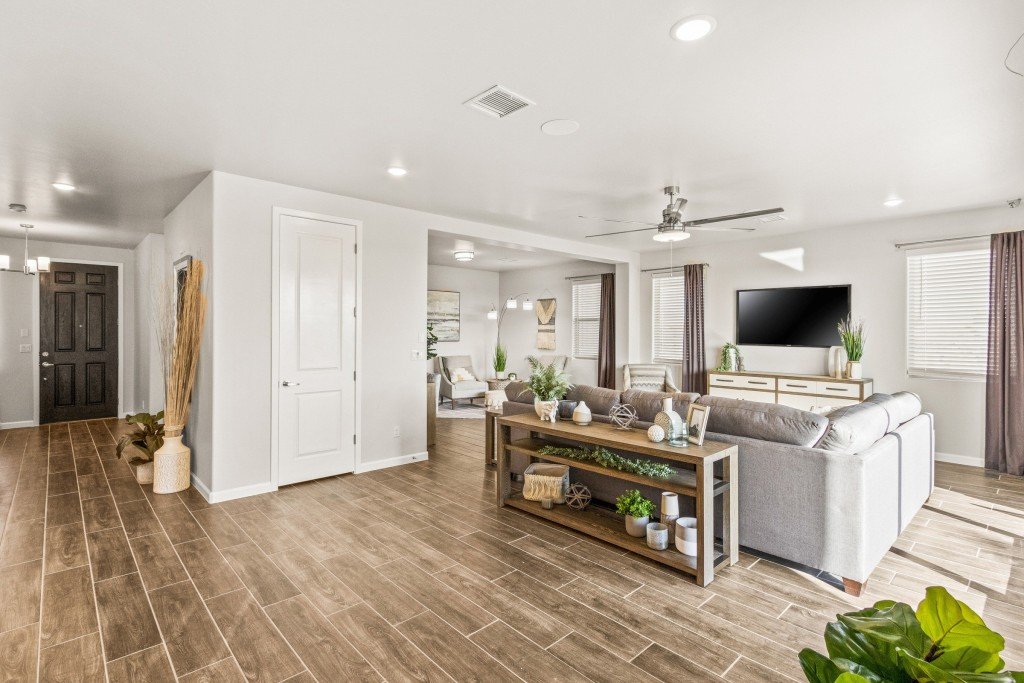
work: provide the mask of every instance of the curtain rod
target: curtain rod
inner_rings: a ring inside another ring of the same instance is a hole
[[[639,272],[643,273],[660,272],[677,270],[682,268],[688,265],[699,265],[705,268],[709,268],[711,266],[707,263],[692,263],[688,264],[681,264],[677,266],[654,268],[643,269]]]
[[[595,274],[587,275],[567,276],[563,279],[571,281],[574,280],[599,278],[602,275],[607,273],[599,273]]]
[[[975,240],[991,236],[993,234],[999,234],[997,233],[986,233],[986,234],[948,238],[918,241],[912,242],[897,243],[894,245],[896,249],[921,245],[971,240]]]

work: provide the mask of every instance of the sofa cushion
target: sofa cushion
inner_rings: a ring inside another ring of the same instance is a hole
[[[786,444],[809,447],[819,442],[826,430],[830,420],[826,417],[787,406],[713,396],[703,396],[696,400],[698,404],[709,406],[707,431]]]
[[[456,356],[443,356],[439,357],[440,363],[440,367],[446,378],[452,382],[451,372],[457,368],[464,368],[468,369],[472,372],[473,365],[471,357],[467,355],[460,355]]]
[[[656,415],[661,411],[663,398],[673,398],[673,409],[685,419],[688,407],[691,402],[699,398],[699,394],[693,393],[674,393],[636,389],[631,389],[621,393],[621,402],[631,404],[636,408],[639,420],[643,422],[653,422]]]
[[[922,406],[920,399],[917,395],[910,392],[897,392],[896,394],[890,395],[882,393],[876,393],[866,399],[865,403],[872,403],[880,406],[887,412],[889,419],[889,424],[887,432],[891,432],[901,425],[921,414]]]
[[[881,405],[866,402],[840,408],[830,414],[828,428],[816,446],[825,450],[850,454],[859,453],[872,445],[888,432],[889,414]]]
[[[582,385],[578,385],[569,390],[565,399],[578,402],[584,401],[594,414],[608,415],[613,407],[620,403],[620,394],[618,390]]]
[[[508,384],[505,389],[506,396],[510,402],[534,404],[534,395],[525,382],[521,381],[513,381]]]
[[[453,383],[476,381],[475,377],[471,370],[464,367],[453,367],[450,372],[450,377]]]

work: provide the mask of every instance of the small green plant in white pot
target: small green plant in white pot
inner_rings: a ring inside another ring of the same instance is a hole
[[[554,362],[546,365],[534,356],[529,356],[527,360],[531,368],[531,375],[526,384],[535,395],[534,405],[538,417],[544,420],[556,421],[558,401],[562,399],[573,386],[568,380],[568,375],[556,367]]]
[[[495,372],[496,378],[500,380],[506,378],[507,358],[507,349],[499,340],[496,344],[492,361],[492,366]]]
[[[634,489],[626,491],[616,499],[616,511],[625,516],[625,529],[630,536],[639,537],[646,536],[649,521],[654,509],[654,503],[642,495],[638,490]]]
[[[838,330],[843,347],[847,355],[847,379],[862,379],[863,373],[861,364],[864,348],[864,321],[854,321],[852,315],[838,323]]]

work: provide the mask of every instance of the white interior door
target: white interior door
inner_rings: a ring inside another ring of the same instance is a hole
[[[286,484],[354,471],[355,462],[355,383],[356,227],[347,224],[288,215],[280,215],[279,332],[279,423],[278,428],[279,484]]]

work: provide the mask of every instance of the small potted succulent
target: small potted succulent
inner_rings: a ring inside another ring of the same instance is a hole
[[[634,489],[626,491],[616,499],[616,511],[625,516],[625,529],[629,535],[637,538],[646,536],[649,521],[654,509],[654,503],[642,495],[638,490]]]
[[[556,421],[559,400],[563,398],[572,387],[568,380],[568,375],[562,370],[557,369],[554,362],[546,365],[534,356],[529,356],[527,360],[531,368],[531,375],[527,384],[534,394],[535,398],[534,405],[538,417],[544,420]]]
[[[161,411],[154,415],[146,412],[126,415],[126,423],[136,426],[133,432],[121,436],[117,443],[116,452],[118,458],[124,457],[124,450],[130,446],[135,448],[134,457],[129,459],[129,464],[139,484],[153,484],[153,463],[154,453],[164,444],[164,426],[162,422],[165,413]]]

